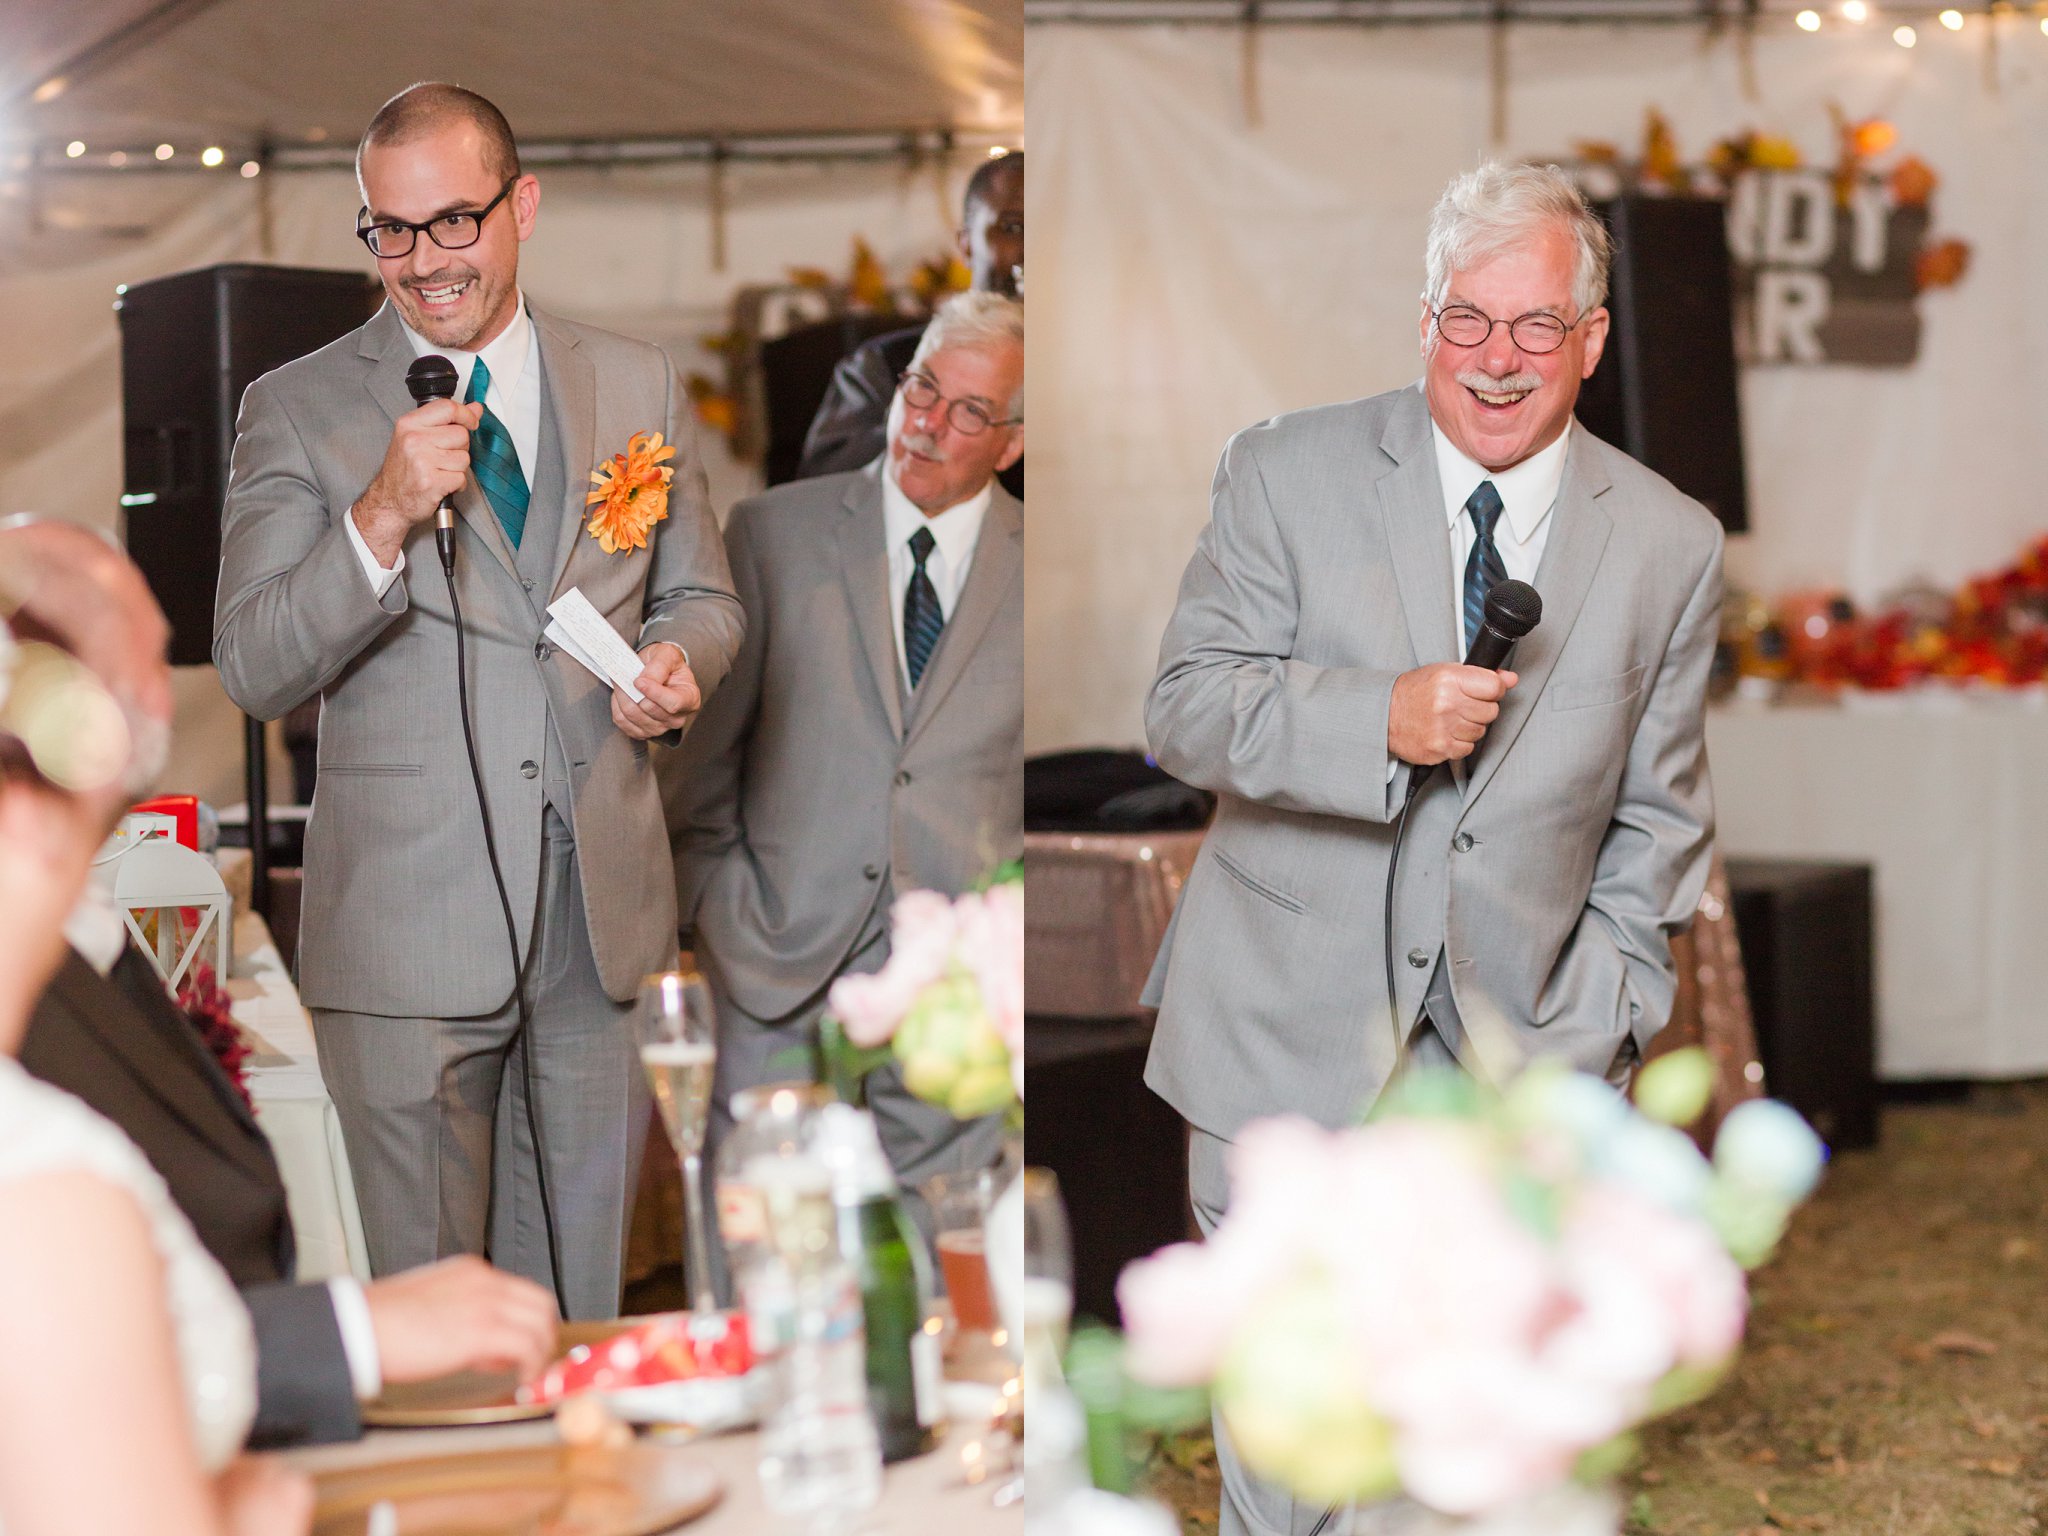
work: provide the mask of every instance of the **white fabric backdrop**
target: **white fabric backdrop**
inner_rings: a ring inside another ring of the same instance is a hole
[[[1265,26],[1258,40],[1263,124],[1246,124],[1236,29],[1040,24],[1027,30],[1026,110],[1033,129],[1030,593],[1027,737],[1031,749],[1142,740],[1141,706],[1179,575],[1207,513],[1208,480],[1229,433],[1280,410],[1377,392],[1415,378],[1423,239],[1428,209],[1449,178],[1487,155],[1490,101],[1483,30]],[[1917,574],[1945,583],[2004,563],[2048,522],[2035,463],[2048,420],[2037,368],[2048,326],[2041,302],[2048,164],[2048,41],[2024,18],[2003,33],[1998,90],[1987,87],[1981,16],[1960,36],[1928,26],[1910,54],[1874,25],[1867,35],[1768,33],[1755,46],[1756,101],[1745,100],[1736,48],[1686,27],[1513,29],[1507,154],[1564,156],[1582,138],[1639,148],[1646,108],[1665,112],[1689,161],[1743,127],[1792,136],[1811,162],[1833,163],[1830,100],[1857,119],[1882,113],[1939,176],[1934,229],[1972,243],[1976,259],[1960,287],[1922,296],[1923,353],[1912,370],[1782,369],[1750,372],[1742,392],[1754,533],[1731,543],[1730,577],[1767,591],[1838,581],[1868,599]]]
[[[112,306],[117,285],[224,261],[249,260],[369,270],[371,261],[351,233],[359,195],[347,173],[292,173],[242,181],[199,176],[77,179],[48,191],[39,224],[22,200],[0,202],[0,515],[34,510],[113,528],[121,489],[119,330]],[[963,149],[949,173],[882,163],[733,166],[728,175],[727,270],[713,271],[705,170],[686,166],[608,171],[543,168],[540,227],[522,253],[521,281],[534,302],[569,317],[662,343],[684,369],[723,378],[722,365],[697,342],[726,328],[730,295],[743,284],[780,282],[791,265],[844,272],[855,235],[865,236],[894,277],[947,247],[973,157]],[[164,787],[191,790],[222,805],[240,800],[241,725],[209,668],[180,670],[178,740]],[[759,486],[758,471],[729,458],[718,435],[699,432],[718,511]],[[276,796],[289,798],[282,766],[271,776]]]

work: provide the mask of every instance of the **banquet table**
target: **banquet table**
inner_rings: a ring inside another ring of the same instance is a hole
[[[297,1253],[297,1278],[309,1282],[349,1273],[367,1281],[370,1274],[361,1219],[339,1120],[320,1074],[311,1023],[262,917],[240,908],[232,931],[230,990],[233,1017],[252,1051],[244,1072],[259,1124],[272,1145],[286,1190]]]
[[[1726,857],[1811,858],[1867,862],[1875,873],[1878,1072],[1883,1079],[2002,1079],[2048,1073],[2048,737],[2048,691],[2031,690],[1870,694],[1766,705],[1731,701],[1709,711],[1707,733],[1722,852]]]
[[[860,1536],[975,1536],[988,1532],[1014,1536],[1024,1530],[1022,1502],[996,1508],[991,1497],[1000,1475],[969,1486],[963,1474],[981,1443],[976,1429],[956,1423],[937,1450],[886,1468],[881,1503],[860,1526]],[[560,1443],[553,1420],[488,1427],[372,1430],[356,1443],[312,1448],[286,1453],[291,1464],[313,1475],[407,1458],[450,1455]],[[762,1501],[757,1473],[759,1434],[748,1432],[701,1437],[674,1452],[694,1459],[723,1482],[723,1496],[713,1510],[677,1529],[693,1536],[770,1536],[778,1527]]]

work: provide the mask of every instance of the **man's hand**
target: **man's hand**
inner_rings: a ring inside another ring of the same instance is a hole
[[[559,1324],[553,1296],[533,1282],[496,1270],[480,1259],[464,1254],[364,1285],[364,1293],[371,1315],[381,1373],[387,1384],[421,1381],[459,1371],[511,1371],[523,1379],[538,1373],[555,1355]]]
[[[431,400],[398,418],[380,470],[358,500],[351,512],[367,546],[385,568],[393,565],[411,528],[432,519],[440,503],[458,493],[469,467],[469,435],[480,423],[482,404],[460,404],[452,400]]]
[[[610,706],[614,722],[625,734],[637,740],[649,740],[681,728],[702,705],[702,694],[680,648],[670,642],[656,642],[638,652],[644,667],[634,683],[645,696],[645,703],[636,703],[622,690],[614,689]]]
[[[315,1505],[313,1483],[305,1473],[292,1469],[276,1456],[240,1454],[215,1477],[214,1492],[226,1536],[301,1536],[310,1529]]]
[[[1496,671],[1459,664],[1436,663],[1401,674],[1394,684],[1388,724],[1388,749],[1394,756],[1420,767],[1469,757],[1500,712],[1499,702],[1519,678],[1513,671]]]

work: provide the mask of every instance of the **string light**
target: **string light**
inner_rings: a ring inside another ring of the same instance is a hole
[[[1917,39],[1917,34],[1914,28],[1908,25],[1901,25],[1895,29],[1892,35],[1894,42],[1902,48],[1910,49],[1915,46]]]
[[[73,140],[67,146],[65,152],[68,158],[76,159],[82,156],[86,151],[86,146],[83,141]]]
[[[68,78],[63,76],[54,76],[39,84],[32,94],[31,100],[36,104],[43,104],[60,96],[68,87]]]
[[[225,157],[223,149],[218,146],[210,146],[204,150],[201,156],[202,163],[209,168],[221,166]]]
[[[1869,10],[1866,0],[1843,0],[1840,9],[1842,16],[1851,23],[1860,25],[1868,20]]]
[[[128,157],[124,151],[114,151],[108,157],[108,164],[112,167],[117,169],[125,167]]]
[[[247,179],[253,178],[260,173],[261,167],[259,162],[252,159],[243,163],[240,168],[240,174],[242,178]]]
[[[1951,8],[1943,10],[1939,15],[1939,19],[1943,27],[1951,31],[1959,31],[1963,27],[1964,19],[1960,11]]]
[[[2040,26],[2044,35],[2048,35],[2048,16],[2044,16],[2041,21]]]
[[[160,143],[155,150],[155,158],[159,161],[167,161],[172,158],[175,152],[174,147],[168,143]]]
[[[1800,10],[1795,19],[1797,24],[1801,29],[1810,33],[1818,31],[1821,25],[1821,19],[1818,13],[1811,9]]]

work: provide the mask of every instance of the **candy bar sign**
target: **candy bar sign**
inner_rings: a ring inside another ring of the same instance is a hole
[[[1834,173],[1815,169],[1744,169],[1733,178],[1728,198],[1727,237],[1734,263],[1737,346],[1743,362],[1754,365],[1835,363],[1883,367],[1907,367],[1917,358],[1921,320],[1916,306],[1919,256],[1928,234],[1931,213],[1926,203],[1898,204],[1885,177],[1865,171],[1854,172],[1843,197]]]

